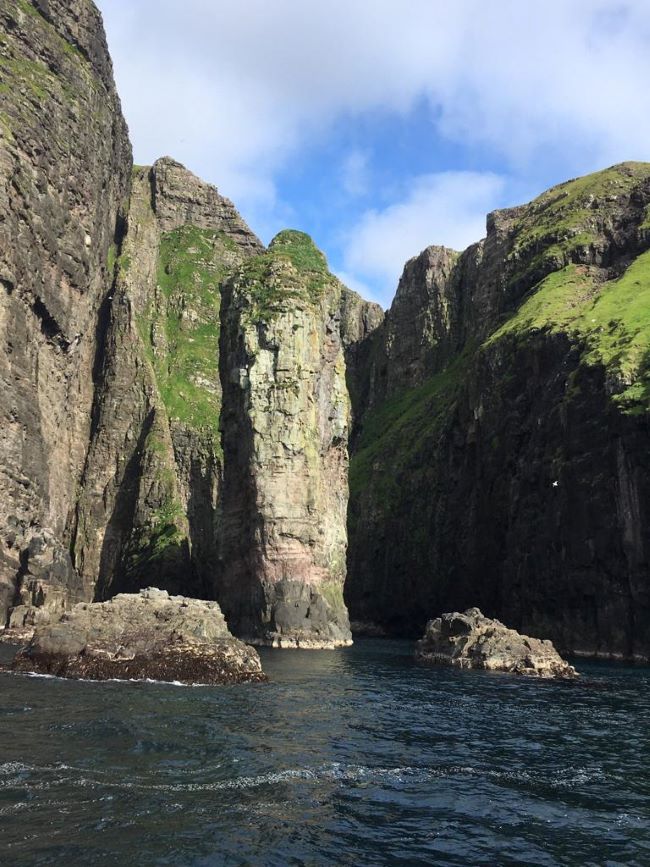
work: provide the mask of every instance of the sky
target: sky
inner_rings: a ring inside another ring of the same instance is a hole
[[[165,154],[173,157],[232,199],[251,227],[266,243],[284,227],[306,230],[327,256],[331,269],[350,287],[388,308],[405,261],[432,243],[462,249],[485,235],[485,216],[490,210],[526,202],[556,183],[626,160],[650,160],[650,0],[157,0],[100,0],[118,87],[138,164],[149,164]]]

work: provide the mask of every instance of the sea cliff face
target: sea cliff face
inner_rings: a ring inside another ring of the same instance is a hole
[[[151,585],[192,596],[221,599],[234,625],[259,640],[303,646],[338,646],[351,640],[342,594],[346,545],[348,401],[343,347],[365,335],[368,305],[330,276],[323,256],[302,233],[282,233],[267,252],[226,198],[168,157],[149,167],[133,167],[99,15],[91,2],[41,5],[23,1],[3,6],[2,68],[14,86],[3,90],[2,134],[8,145],[2,161],[7,217],[3,220],[2,325],[8,348],[0,357],[3,380],[2,524],[0,619],[16,628],[28,627],[80,601],[101,600]]]
[[[114,280],[94,407],[95,423],[78,506],[74,549],[76,562],[89,594],[102,599],[124,590],[134,591],[151,583],[174,592],[209,597],[218,558],[218,518],[223,467],[219,429],[221,394],[218,373],[220,284],[228,270],[264,248],[226,199],[170,158],[164,158],[151,167],[135,167],[126,231],[115,257]]]
[[[650,605],[648,575],[648,392],[647,363],[650,298],[649,247],[650,165],[630,163],[554,188],[529,205],[489,215],[487,238],[458,257],[433,247],[408,264],[385,324],[369,338],[365,375],[384,389],[356,412],[358,431],[351,469],[349,576],[345,594],[353,619],[378,623],[390,631],[417,633],[432,612],[475,605],[526,632],[551,638],[559,647],[576,652],[646,658],[650,653]]]
[[[236,635],[282,646],[329,647],[350,643],[349,616],[382,631],[416,635],[439,612],[476,606],[533,636],[550,637],[562,651],[650,658],[649,531],[650,165],[630,162],[553,188],[529,204],[488,215],[486,238],[462,253],[433,245],[408,262],[388,314],[341,285],[308,235],[280,232],[267,250],[220,192],[167,156],[150,167],[134,167],[99,14],[91,0],[0,0],[0,624],[27,627],[80,601],[102,600],[150,586],[218,601]],[[348,443],[352,452],[348,507]]]
[[[0,621],[4,621],[10,606],[20,603],[59,608],[68,600],[84,598],[85,589],[70,556],[76,501],[84,470],[92,422],[93,372],[101,348],[103,311],[110,288],[110,254],[128,203],[131,155],[127,132],[113,82],[112,69],[97,8],[86,0],[36,2],[1,0],[0,11],[0,377]]]

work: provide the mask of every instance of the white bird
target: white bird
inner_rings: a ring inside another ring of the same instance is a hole
[[[559,483],[558,480],[554,480],[552,484],[553,487],[558,487]]]

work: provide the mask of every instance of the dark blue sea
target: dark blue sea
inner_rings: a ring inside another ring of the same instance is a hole
[[[339,865],[650,865],[650,669],[578,662],[582,677],[578,684],[551,683],[500,675],[424,668],[411,661],[411,643],[361,639],[350,649],[336,652],[266,651],[262,661],[273,683],[213,688],[112,682],[103,684],[0,674],[0,863],[6,865]]]

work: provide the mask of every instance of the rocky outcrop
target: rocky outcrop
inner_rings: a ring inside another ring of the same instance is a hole
[[[222,424],[225,465],[223,508],[223,571],[216,592],[232,630],[249,640],[281,646],[330,647],[350,644],[349,623],[342,595],[345,570],[349,406],[340,323],[342,285],[329,274],[324,257],[303,233],[283,232],[274,239],[266,255],[250,260],[225,286],[222,308],[221,375],[223,394]]]
[[[102,312],[110,287],[109,251],[119,231],[129,194],[131,155],[99,14],[91,0],[0,0],[0,282],[0,591],[0,625],[13,605],[40,605],[54,610],[83,595],[83,586],[69,555],[73,518],[90,436],[94,365],[101,346]]]
[[[578,676],[576,670],[561,658],[550,641],[529,637],[505,626],[499,621],[485,617],[478,608],[471,608],[462,613],[448,613],[428,622],[423,639],[417,643],[415,654],[416,659],[423,662],[460,668],[502,672],[547,678],[573,678]]]
[[[29,645],[12,662],[11,670],[43,673],[65,677],[104,680],[113,678],[139,680],[146,679],[191,683],[215,684],[266,681],[257,652],[231,636],[217,603],[169,596],[167,592],[149,588],[136,595],[119,594],[106,603],[80,603],[53,621],[38,627]]]
[[[94,408],[95,424],[79,502],[73,552],[89,598],[105,599],[120,591],[133,591],[154,582],[168,591],[212,598],[213,573],[217,569],[221,479],[223,467],[219,427],[221,396],[218,368],[221,284],[226,274],[263,247],[225,198],[173,160],[164,157],[151,168],[137,167],[133,174],[133,186],[126,234],[115,262],[115,279]]]
[[[168,157],[156,161],[151,177],[152,185],[152,204],[161,233],[172,232],[182,226],[190,225],[202,230],[218,231],[238,249],[251,253],[260,253],[265,248],[242,219],[231,201],[219,194],[218,190],[187,171],[184,166]]]
[[[386,334],[392,330],[401,346],[400,383],[409,381],[408,357],[413,358],[413,387],[392,389],[368,411],[356,412],[359,429],[350,469],[349,549],[346,600],[354,620],[374,622],[396,634],[421,634],[427,610],[463,610],[473,603],[530,635],[549,637],[562,651],[638,659],[650,659],[650,586],[648,582],[650,480],[647,353],[650,342],[650,320],[644,310],[648,302],[650,165],[631,163],[556,187],[528,205],[489,216],[487,238],[461,255],[446,276],[439,267],[437,281],[427,281],[427,270],[408,266],[403,279],[423,283],[402,292],[394,307],[416,298],[410,319],[389,310],[386,322],[369,340],[378,342],[366,375],[380,382],[382,360],[388,357]],[[417,322],[443,322],[436,312],[447,308],[450,327],[424,349]],[[442,295],[438,301],[428,298],[429,289]],[[418,303],[432,312],[417,314]]]

